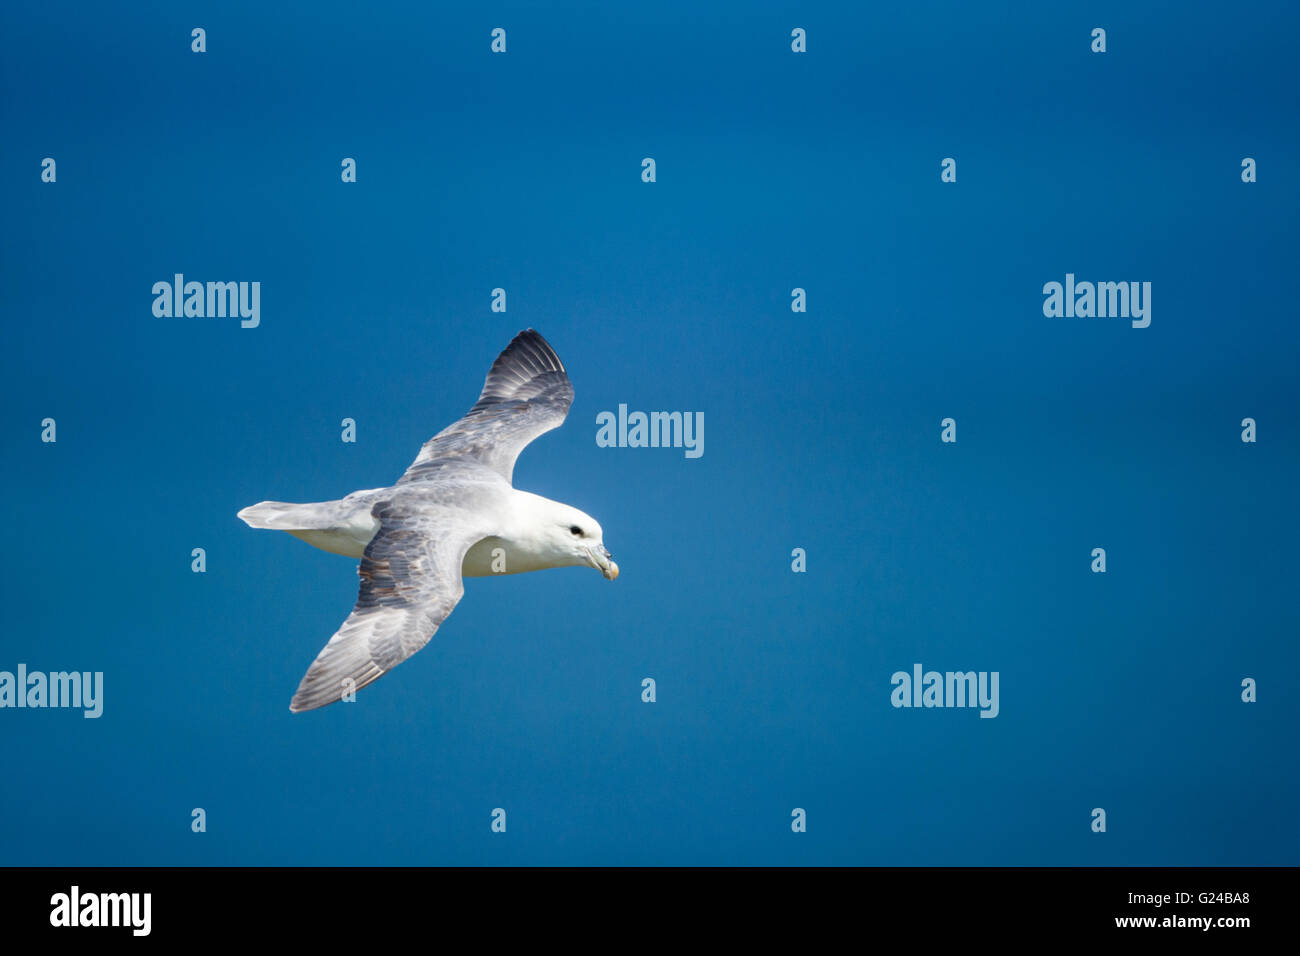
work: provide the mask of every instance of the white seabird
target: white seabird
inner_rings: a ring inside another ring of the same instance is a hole
[[[620,571],[604,546],[601,525],[581,510],[512,487],[512,472],[517,457],[528,442],[563,423],[573,399],[573,387],[557,354],[541,335],[530,328],[518,334],[491,366],[477,403],[460,419],[426,442],[414,462],[392,487],[354,492],[337,501],[297,504],[267,501],[242,509],[237,515],[253,528],[284,530],[325,551],[359,558],[360,591],[355,607],[306,672],[289,707],[293,713],[322,707],[372,682],[423,647],[464,595],[462,577],[514,573],[566,566],[593,566],[612,582]]]

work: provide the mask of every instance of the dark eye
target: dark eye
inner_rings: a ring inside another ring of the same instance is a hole
[[[569,529],[572,534],[576,536],[582,536],[582,529],[575,525],[569,527]]]

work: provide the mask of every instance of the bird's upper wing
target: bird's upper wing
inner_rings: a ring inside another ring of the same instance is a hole
[[[364,687],[421,649],[456,606],[463,593],[462,562],[470,546],[495,531],[472,511],[409,498],[378,501],[371,512],[381,527],[366,549],[358,570],[361,581],[356,607],[307,670],[289,707],[293,713],[318,708],[339,700],[346,692]]]
[[[464,417],[446,428],[424,444],[419,455],[397,484],[423,480],[439,471],[432,463],[449,458],[469,458],[481,463],[511,481],[514,464],[523,448],[538,436],[562,424],[573,401],[573,388],[561,360],[546,340],[533,329],[520,332],[492,364],[477,402]]]

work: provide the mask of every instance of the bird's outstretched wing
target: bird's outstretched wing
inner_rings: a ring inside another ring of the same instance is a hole
[[[493,363],[477,402],[464,417],[446,428],[424,444],[417,458],[399,480],[398,484],[420,481],[439,473],[436,461],[465,457],[480,462],[511,481],[514,464],[523,448],[538,436],[561,425],[573,401],[573,388],[561,360],[546,340],[537,331],[529,329],[519,333]]]
[[[424,647],[463,596],[462,562],[470,546],[493,532],[473,512],[427,502],[421,497],[407,496],[403,499],[378,501],[371,512],[381,526],[367,547],[358,569],[361,582],[356,607],[307,670],[289,707],[292,712],[311,710],[337,701],[347,693],[366,686]]]

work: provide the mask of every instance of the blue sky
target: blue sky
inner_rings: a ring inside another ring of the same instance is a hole
[[[1291,293],[1299,222],[1295,8],[1267,3],[1238,18],[1211,4],[887,5],[517,4],[391,7],[235,4],[114,9],[7,4],[0,14],[5,347],[0,353],[5,625],[0,631],[0,669],[103,671],[105,713],[0,708],[0,862],[8,864],[1296,864],[1296,637],[1297,330]],[[616,584],[577,568],[468,582],[463,601],[426,648],[347,704],[291,716],[288,698],[357,595],[355,563],[237,521],[238,509],[264,499],[317,501],[392,483],[430,436],[470,407],[494,356],[523,327],[540,329],[567,363],[577,394],[568,422],[522,454],[514,483],[593,513],[623,571]],[[261,282],[261,323],[153,316],[151,285],[179,273],[196,280]],[[1152,282],[1152,323],[1044,317],[1041,287],[1065,278]],[[999,672],[1000,711],[892,708],[890,675],[924,668]],[[597,447],[595,416],[618,408],[703,412],[706,451]],[[957,183],[940,183],[942,158],[957,159]],[[1258,183],[1241,182],[1242,157],[1258,161]],[[790,52],[792,28],[807,30],[808,53]],[[340,182],[342,158],[357,159],[357,183]],[[1095,26],[1107,28],[1107,53],[1089,51]],[[1258,442],[1240,441],[1242,418],[1257,419]],[[957,443],[939,442],[943,418],[957,420]],[[489,831],[493,808],[507,809],[507,833]],[[1092,808],[1107,810],[1107,833],[1090,832]],[[504,56],[488,50],[496,26],[508,31]],[[194,26],[207,30],[207,53],[190,52]],[[357,421],[357,443],[340,442],[342,418]],[[1094,547],[1107,550],[1106,574],[1089,571]],[[1258,703],[1240,701],[1245,677],[1258,681]],[[807,549],[807,573],[791,572],[793,548]],[[495,287],[507,289],[507,313],[489,310]],[[194,807],[207,811],[207,833],[190,832]],[[807,833],[790,831],[794,807],[807,810]],[[57,182],[41,182],[42,158],[57,160]],[[640,701],[642,678],[656,679],[657,702]],[[657,182],[641,182],[642,158],[656,159]],[[790,311],[793,288],[807,290],[807,312]]]

